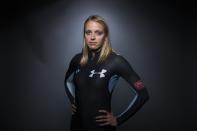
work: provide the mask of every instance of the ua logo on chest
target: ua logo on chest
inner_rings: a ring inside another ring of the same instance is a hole
[[[90,73],[89,77],[91,77],[92,78],[95,74],[96,76],[96,74],[100,76],[100,78],[105,77],[105,73],[108,71],[106,69],[102,69],[101,72],[95,72],[95,70],[90,71]]]

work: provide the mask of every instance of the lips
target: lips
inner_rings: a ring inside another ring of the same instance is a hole
[[[89,42],[89,45],[92,46],[96,46],[97,42]]]

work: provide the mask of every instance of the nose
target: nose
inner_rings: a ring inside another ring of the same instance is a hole
[[[95,34],[93,32],[91,35],[91,40],[94,40],[95,38]]]

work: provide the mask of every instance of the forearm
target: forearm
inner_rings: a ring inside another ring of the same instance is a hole
[[[126,111],[117,117],[117,125],[121,125],[123,123],[136,113],[146,102],[149,98],[149,95],[145,87],[144,89],[143,89],[138,92],[137,91],[136,98],[131,102],[130,106],[131,105]]]
[[[74,104],[75,91],[75,87],[73,81],[72,82],[73,77],[72,79],[73,75],[71,75],[71,76],[67,78],[66,76],[65,81],[65,83],[64,81],[66,95],[67,95],[72,105],[73,104]]]

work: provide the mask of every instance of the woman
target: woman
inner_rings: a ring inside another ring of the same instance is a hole
[[[132,68],[128,62],[122,56],[118,55],[112,50],[109,37],[109,30],[107,25],[103,18],[97,15],[93,15],[88,17],[84,24],[84,43],[83,47],[82,52],[74,56],[71,61],[65,77],[65,87],[66,93],[72,105],[72,112],[73,112],[70,131],[115,131],[117,126],[121,124],[130,118],[136,111],[140,109],[145,102],[149,99],[149,96],[147,90],[144,86],[142,81]],[[117,82],[119,77],[124,78],[128,82],[135,93],[135,98],[131,102],[127,109],[118,116],[114,116],[111,110],[111,98],[113,90]]]

